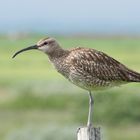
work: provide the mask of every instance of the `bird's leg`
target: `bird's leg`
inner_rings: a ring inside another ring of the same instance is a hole
[[[92,125],[93,111],[93,106],[94,102],[91,92],[89,90],[89,109],[88,120],[87,125],[89,129]]]

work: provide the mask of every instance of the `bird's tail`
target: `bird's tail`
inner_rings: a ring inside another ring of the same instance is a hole
[[[140,73],[136,72],[132,70],[129,69],[125,72],[127,72],[128,78],[130,82],[140,82]]]

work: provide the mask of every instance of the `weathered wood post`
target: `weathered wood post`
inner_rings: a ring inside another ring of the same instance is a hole
[[[101,131],[100,127],[96,128],[92,126],[90,127],[82,127],[78,129],[77,136],[77,140],[101,140]]]

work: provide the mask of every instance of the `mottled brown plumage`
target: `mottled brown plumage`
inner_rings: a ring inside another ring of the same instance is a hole
[[[70,81],[74,84],[82,88],[89,90],[94,90],[108,87],[117,86],[125,83],[132,82],[140,82],[140,74],[129,69],[125,66],[119,62],[102,52],[93,49],[81,48],[76,48],[69,50],[64,50],[60,48],[56,51],[58,52],[48,54],[50,60],[53,64],[58,72],[62,74],[64,76]]]
[[[140,74],[133,71],[129,69],[125,66],[119,62],[105,54],[99,51],[93,49],[77,48],[70,51],[65,58],[64,61],[65,64],[69,64],[69,68],[68,66],[69,71],[67,74],[68,79],[73,83],[85,89],[89,90],[100,89],[100,88],[116,86],[124,83],[133,82],[140,82]],[[64,72],[61,67],[62,72],[61,70],[60,73],[64,74]]]
[[[60,73],[70,81],[74,84],[80,87],[89,91],[90,99],[90,105],[88,121],[88,127],[91,123],[92,108],[93,100],[91,94],[91,90],[101,89],[109,87],[116,86],[127,83],[132,82],[140,82],[140,74],[132,70],[131,70],[116,60],[102,52],[93,49],[81,48],[75,48],[70,50],[66,50],[62,49],[55,39],[51,38],[47,38],[40,40],[37,44],[37,45],[32,46],[19,51],[12,57],[14,57],[18,54],[24,51],[32,49],[37,49],[46,53],[58,72]]]

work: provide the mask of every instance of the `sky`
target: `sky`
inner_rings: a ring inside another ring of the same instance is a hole
[[[121,33],[140,34],[140,0],[26,0],[22,1],[18,0],[0,0],[0,32],[13,32],[20,31],[35,32],[58,33],[97,33]]]

